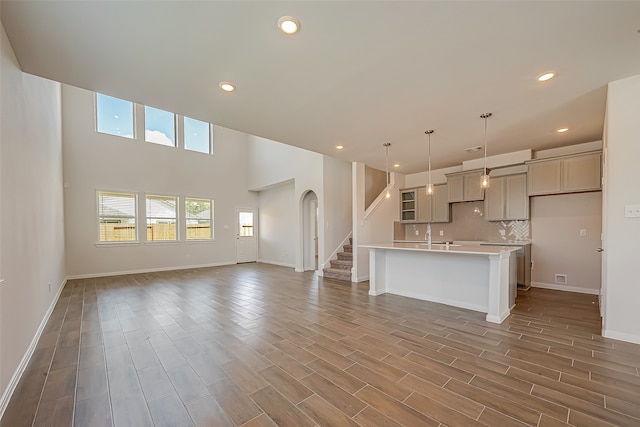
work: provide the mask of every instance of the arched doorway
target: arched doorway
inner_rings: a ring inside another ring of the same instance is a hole
[[[318,266],[318,199],[316,194],[312,191],[308,191],[302,199],[302,231],[303,253],[303,271],[317,270]]]

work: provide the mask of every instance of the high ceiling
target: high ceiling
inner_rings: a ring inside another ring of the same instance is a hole
[[[403,174],[424,171],[427,166],[425,129],[432,129],[432,162],[434,169],[481,157],[483,152],[466,153],[463,148],[484,144],[484,123],[479,114],[493,112],[488,122],[488,155],[531,148],[535,150],[598,140],[602,138],[607,83],[640,73],[640,2],[572,2],[522,1],[500,2],[307,1],[285,2],[261,1],[162,2],[144,1],[73,2],[1,1],[1,19],[23,71],[57,81],[153,106],[349,161],[359,161],[380,169],[385,169],[384,142],[391,142],[390,159]],[[276,26],[282,15],[292,15],[302,23],[299,34],[285,36]],[[232,81],[238,89],[232,93],[222,92],[217,85],[222,81]],[[541,84],[535,77],[551,69],[557,76]],[[563,126],[570,130],[562,135],[555,131]]]

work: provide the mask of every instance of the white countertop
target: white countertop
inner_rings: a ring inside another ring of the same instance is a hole
[[[359,247],[374,249],[401,250],[412,251],[433,252],[450,253],[484,255],[489,255],[500,254],[506,252],[516,251],[517,247],[505,245],[506,246],[472,245],[451,245],[447,248],[446,244],[432,244],[431,247],[426,243],[384,243],[364,245],[359,245]]]
[[[498,242],[478,241],[466,241],[454,240],[453,243],[465,246],[475,246],[479,245],[490,246],[524,246],[532,243],[530,240],[522,240],[514,241],[514,240]],[[427,244],[426,240],[422,239],[417,239],[415,240],[394,240],[393,243],[414,243]],[[445,241],[439,240],[433,240],[431,244],[444,244]]]

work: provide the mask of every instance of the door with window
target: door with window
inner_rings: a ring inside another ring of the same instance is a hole
[[[236,263],[257,262],[257,211],[249,209],[236,209]]]

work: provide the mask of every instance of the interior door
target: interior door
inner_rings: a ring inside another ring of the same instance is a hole
[[[257,262],[257,229],[256,225],[257,219],[257,211],[249,209],[236,209],[236,263]]]

